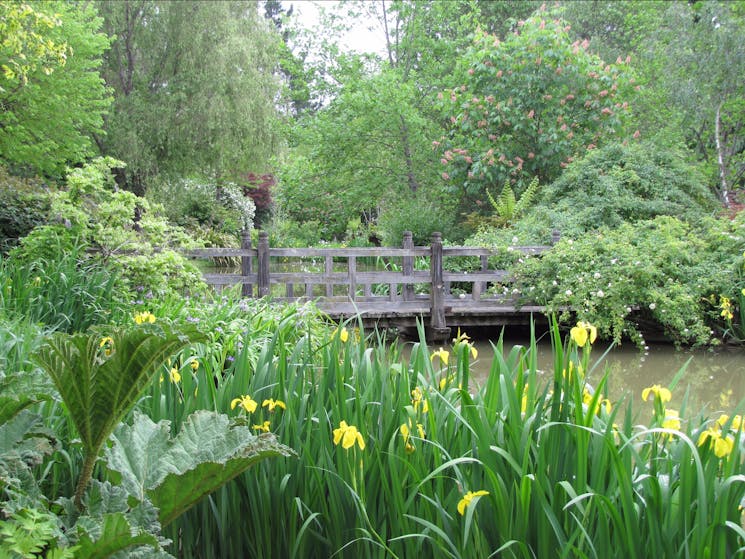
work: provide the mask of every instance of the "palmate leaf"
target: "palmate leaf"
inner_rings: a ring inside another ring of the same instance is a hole
[[[82,496],[101,448],[116,426],[135,403],[165,359],[193,342],[200,341],[204,337],[193,330],[187,333],[175,330],[168,325],[149,324],[133,327],[71,335],[58,333],[47,339],[37,352],[35,358],[52,379],[64,402],[81,440],[85,453],[85,460],[76,494],[76,504],[80,504]],[[100,345],[106,336],[112,340],[105,348]]]
[[[234,424],[225,415],[203,410],[189,416],[175,437],[170,437],[170,421],[155,423],[144,415],[136,414],[132,426],[122,425],[114,433],[112,446],[106,449],[105,455],[110,469],[120,474],[122,486],[141,502],[147,497],[159,510],[160,523],[165,526],[205,496],[217,489],[259,461],[270,457],[295,455],[291,449],[277,442],[272,434],[254,435],[247,426]]]

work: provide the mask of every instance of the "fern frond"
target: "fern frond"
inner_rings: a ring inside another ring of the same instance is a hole
[[[500,207],[498,210],[500,217],[508,221],[514,217],[517,201],[513,190],[508,183],[506,183],[498,199]]]
[[[494,198],[488,188],[485,189],[485,190],[488,200],[490,203],[493,209],[498,212],[499,210],[499,205],[498,201]]]
[[[538,177],[534,177],[531,181],[515,206],[514,212],[516,216],[522,213],[530,206],[537,195],[539,188],[539,182]]]

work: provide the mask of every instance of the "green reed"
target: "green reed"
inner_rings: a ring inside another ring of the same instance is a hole
[[[294,316],[278,321],[272,338],[256,349],[248,337],[231,366],[216,363],[171,383],[167,377],[154,390],[149,404],[159,403],[162,416],[180,417],[183,409],[204,406],[241,416],[258,430],[266,427],[298,452],[298,457],[263,463],[185,515],[169,534],[182,556],[313,557],[408,557],[417,554],[429,557],[705,557],[739,556],[745,542],[739,507],[745,491],[738,417],[716,423],[703,417],[684,418],[665,409],[663,398],[653,394],[655,411],[649,425],[638,425],[630,405],[623,408],[603,395],[608,378],[591,371],[591,343],[579,347],[573,339],[564,340],[553,326],[554,371],[538,372],[535,343],[507,349],[497,342],[488,382],[479,388],[470,382],[470,367],[475,354],[463,335],[446,349],[431,352],[422,341],[413,345],[409,360],[402,359],[399,346],[373,336],[357,338],[353,324],[343,325],[330,336],[294,327]],[[713,425],[734,444],[722,457],[699,434]],[[250,413],[239,404],[231,411],[230,402],[246,395],[257,404]],[[342,422],[354,429],[347,445],[341,433]],[[268,399],[283,401],[287,408],[261,406]]]
[[[166,530],[178,557],[520,557],[745,557],[741,507],[745,491],[741,416],[710,418],[667,408],[667,387],[650,387],[652,419],[641,421],[630,404],[607,399],[608,378],[592,355],[592,342],[574,331],[564,339],[554,323],[550,331],[554,356],[552,370],[538,370],[535,335],[527,346],[506,347],[497,340],[488,378],[481,387],[472,382],[470,371],[477,354],[464,334],[435,352],[426,346],[423,334],[404,360],[400,345],[375,334],[365,336],[354,322],[328,328],[313,307],[280,307],[261,301],[243,301],[229,294],[208,299],[147,301],[131,311],[153,311],[160,320],[195,323],[208,339],[175,355],[136,407],[155,420],[170,419],[174,431],[193,410],[209,409],[239,417],[258,432],[268,429],[299,455],[259,464],[187,512]],[[50,497],[66,494],[80,467],[80,457],[72,446],[38,474]],[[24,371],[24,354],[37,344],[37,329],[15,337],[11,325],[0,333],[12,366]],[[40,406],[55,432],[64,438],[74,434],[61,405],[49,400]]]
[[[0,313],[9,317],[42,324],[48,328],[72,333],[86,330],[89,326],[120,320],[124,314],[126,306],[123,288],[116,274],[98,262],[92,260],[82,247],[76,246],[71,250],[60,247],[54,258],[44,258],[28,263],[22,263],[12,258],[0,260]]]

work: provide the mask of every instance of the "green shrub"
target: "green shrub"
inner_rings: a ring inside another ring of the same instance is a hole
[[[676,218],[662,216],[652,220],[624,224],[615,229],[603,228],[596,232],[588,232],[573,239],[565,238],[539,259],[527,259],[515,269],[516,286],[525,301],[536,301],[560,313],[567,321],[574,313],[580,318],[594,323],[602,334],[619,342],[623,338],[630,338],[640,345],[644,344],[640,332],[642,328],[657,325],[662,327],[666,335],[677,343],[694,344],[716,343],[711,303],[707,302],[712,294],[731,293],[734,272],[745,244],[742,225],[728,220],[706,220],[696,228]]]
[[[178,253],[172,250],[148,254],[124,255],[117,258],[117,267],[121,267],[128,289],[137,294],[138,299],[145,298],[161,297],[169,293],[178,293],[186,295],[195,295],[206,289],[200,270],[191,262]]]
[[[384,246],[401,246],[404,231],[411,231],[415,245],[430,245],[432,233],[437,232],[442,233],[444,238],[451,239],[460,238],[460,233],[456,227],[450,208],[445,208],[441,202],[421,192],[415,195],[401,196],[384,204],[378,218],[378,226]]]
[[[20,264],[29,266],[42,260],[53,260],[61,253],[75,250],[88,251],[104,265],[122,278],[126,288],[161,295],[169,292],[198,291],[205,287],[195,266],[174,249],[194,247],[198,243],[180,227],[170,225],[162,213],[162,208],[128,192],[116,190],[110,169],[122,163],[104,157],[69,172],[67,178],[67,188],[53,194],[50,213],[52,223],[35,228],[10,254]]]
[[[294,247],[299,248],[317,246],[322,243],[323,235],[323,226],[318,220],[310,220],[301,222],[288,218],[275,216],[269,225],[265,230],[268,233],[270,246],[285,247]]]
[[[197,226],[206,226],[220,231],[237,235],[244,229],[250,230],[253,226],[255,207],[253,200],[243,193],[242,189],[233,183],[223,183],[218,186],[215,180],[203,179],[187,179],[173,180],[161,179],[148,188],[147,198],[156,203],[162,205],[170,222],[186,228]]]
[[[37,179],[25,179],[9,175],[4,167],[0,167],[0,251],[5,252],[17,244],[19,239],[27,235],[32,229],[47,223],[51,206],[50,191],[49,187]]]
[[[190,233],[195,240],[206,248],[240,248],[241,244],[241,236],[204,226],[200,226],[189,229]],[[241,263],[240,257],[228,256],[211,257],[210,261],[214,266],[223,267],[239,267]]]
[[[561,177],[543,189],[539,205],[540,211],[551,224],[568,236],[606,226],[617,227],[624,223],[650,219],[660,215],[669,215],[692,221],[713,213],[720,206],[707,186],[705,178],[697,167],[687,162],[679,151],[669,148],[662,148],[649,143],[624,145],[617,143],[587,153],[585,157],[569,165]]]

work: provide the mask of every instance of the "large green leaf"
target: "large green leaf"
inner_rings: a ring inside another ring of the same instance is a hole
[[[2,395],[4,396],[0,396],[0,425],[6,423],[24,409],[39,401],[30,397],[22,395],[17,397]]]
[[[0,425],[0,461],[11,455],[15,455],[30,464],[40,463],[44,456],[54,451],[54,445],[52,433],[44,427],[40,416],[24,409],[12,419]]]
[[[48,378],[39,370],[30,371],[14,372],[7,374],[0,368],[0,425],[9,421],[23,410],[40,401],[51,399],[50,393],[54,390]],[[6,343],[0,350],[0,355],[9,350]]]
[[[13,486],[18,498],[8,500],[0,503],[0,507],[7,512],[21,509],[34,505],[35,500],[43,498],[32,468],[42,462],[44,458],[55,450],[56,443],[51,432],[43,426],[42,417],[27,410],[22,410],[5,423],[0,423],[0,491]]]
[[[111,329],[104,333],[94,332],[72,335],[58,333],[49,338],[35,354],[36,359],[51,377],[65,404],[82,442],[86,456],[76,494],[76,502],[79,504],[101,448],[113,430],[135,403],[165,359],[195,341],[200,341],[203,336],[191,330],[188,334],[174,330],[169,325],[147,324],[128,328]],[[105,338],[112,339],[104,346],[100,345]]]
[[[139,532],[133,529],[124,514],[120,512],[103,515],[99,533],[92,535],[83,531],[78,541],[78,548],[74,556],[79,559],[101,559],[109,557],[118,552],[137,546],[150,546],[159,550],[158,540],[155,536],[146,532]]]
[[[113,445],[105,450],[108,467],[121,475],[123,487],[141,501],[148,497],[158,509],[161,525],[168,524],[202,498],[235,477],[260,460],[275,456],[292,456],[295,452],[276,441],[273,434],[254,435],[247,426],[233,423],[224,415],[202,410],[189,416],[175,437],[170,437],[170,421],[155,423],[144,415],[136,414],[132,426],[121,425],[113,435]]]

